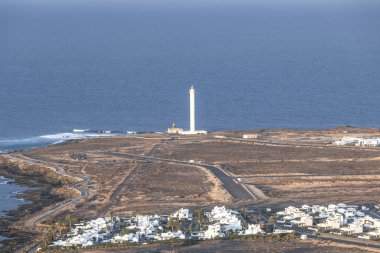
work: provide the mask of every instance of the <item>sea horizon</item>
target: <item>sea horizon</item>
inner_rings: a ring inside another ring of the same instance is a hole
[[[217,8],[210,4],[177,5],[168,3],[157,6],[134,2],[116,3],[112,5],[75,5],[35,4],[32,9],[28,3],[6,3],[0,11],[2,33],[0,58],[0,141],[18,140],[71,132],[74,128],[127,131],[165,131],[174,121],[178,127],[187,129],[189,125],[188,89],[194,84],[196,91],[196,127],[210,131],[276,128],[307,129],[321,129],[347,125],[358,127],[380,127],[379,95],[380,37],[378,30],[380,4],[374,1],[321,2],[310,5],[292,1],[283,4],[235,3],[221,3]]]

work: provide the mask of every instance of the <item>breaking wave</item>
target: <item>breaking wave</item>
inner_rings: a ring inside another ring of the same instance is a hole
[[[129,131],[120,131],[102,130],[80,129],[73,129],[72,132],[58,133],[57,134],[43,135],[29,138],[17,139],[6,139],[0,140],[0,153],[5,153],[20,150],[24,150],[36,148],[45,146],[54,145],[60,144],[70,140],[76,140],[95,137],[108,136],[118,136],[135,134],[137,132]]]
[[[8,184],[14,181],[13,179],[9,179],[2,176],[0,176],[0,185],[3,185]]]

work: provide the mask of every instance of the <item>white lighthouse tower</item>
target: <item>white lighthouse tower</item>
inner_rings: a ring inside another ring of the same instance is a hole
[[[177,128],[173,122],[173,126],[170,128],[168,128],[168,133],[171,134],[181,134],[185,135],[200,134],[207,134],[207,131],[201,130],[196,130],[195,123],[195,91],[194,86],[191,86],[189,90],[190,104],[190,127],[189,131],[185,131],[181,128]]]
[[[190,90],[189,88],[190,102],[190,134],[196,134],[195,125],[195,90],[193,86],[191,86]]]

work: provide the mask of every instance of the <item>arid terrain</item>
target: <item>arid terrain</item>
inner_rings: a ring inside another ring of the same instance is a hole
[[[150,252],[158,252],[167,253],[172,252],[189,253],[193,252],[222,253],[234,252],[265,253],[279,252],[284,253],[345,253],[343,252],[358,253],[371,252],[364,248],[351,248],[341,245],[337,245],[333,243],[303,242],[294,240],[290,241],[281,241],[279,242],[264,240],[247,241],[241,240],[225,240],[223,241],[204,241],[188,245],[172,244],[151,245],[147,246],[131,247],[119,250],[115,249],[109,250],[87,250],[83,253],[106,253],[111,252],[122,253],[129,252],[133,253]]]
[[[114,214],[119,215],[138,213],[164,213],[180,207],[206,207],[221,204],[233,207],[249,206],[259,208],[266,206],[277,208],[290,205],[340,203],[378,203],[380,192],[380,148],[367,148],[351,146],[336,146],[331,142],[344,136],[380,136],[380,131],[376,129],[337,128],[330,130],[309,131],[291,130],[270,130],[239,132],[217,132],[206,135],[190,136],[182,136],[163,134],[146,134],[123,137],[103,137],[73,141],[63,144],[32,150],[13,153],[3,158],[16,164],[21,162],[26,169],[36,166],[46,167],[52,170],[59,168],[66,174],[75,178],[88,178],[88,182],[81,186],[87,195],[77,202],[51,214],[49,218],[61,219],[68,214],[86,219]],[[243,140],[242,135],[247,133],[259,134],[258,138]],[[39,210],[35,215],[44,212]],[[317,250],[308,252],[321,252]]]

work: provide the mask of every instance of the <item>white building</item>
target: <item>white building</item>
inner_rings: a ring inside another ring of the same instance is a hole
[[[158,240],[170,240],[175,238],[176,236],[174,232],[170,231],[163,233],[161,233],[159,238],[161,238]]]
[[[368,236],[371,238],[378,239],[376,238],[380,238],[380,229],[376,229],[375,231],[368,232]]]
[[[182,209],[180,209],[172,214],[171,215],[172,218],[175,218],[180,220],[184,219],[187,220],[191,220],[192,218],[192,216],[188,209],[180,208]]]
[[[243,234],[246,235],[255,235],[261,233],[259,234],[264,234],[264,231],[260,228],[260,224],[248,224],[248,228],[246,229],[245,230]]]
[[[354,222],[347,225],[349,226],[339,229],[343,232],[346,232],[348,234],[356,234],[363,233],[363,223],[360,221],[356,221]]]
[[[306,227],[313,226],[313,217],[307,214],[302,216],[301,215],[299,226]]]
[[[111,235],[112,231],[110,229],[114,228],[116,222],[120,221],[117,219],[113,220],[108,217],[104,218],[100,218],[83,223],[73,225],[76,226],[72,229],[65,240],[60,240],[53,242],[53,246],[75,246],[80,245],[84,247],[93,245],[101,241]]]
[[[208,227],[206,231],[204,231],[204,234],[200,237],[203,239],[213,239],[219,237],[224,237],[224,233],[221,232],[221,228],[220,224],[214,224],[212,225],[208,225]]]
[[[245,139],[254,139],[258,138],[259,135],[257,134],[244,134],[243,137]]]
[[[333,143],[336,145],[349,145],[353,146],[353,145],[357,146],[368,147],[375,147],[380,146],[380,138],[368,138],[350,137],[345,136],[339,140],[337,140]]]
[[[196,130],[196,125],[195,106],[195,90],[194,86],[191,86],[190,90],[189,88],[190,106],[190,127],[189,131],[185,131],[181,128],[179,128],[175,127],[175,124],[173,124],[173,127],[168,129],[168,133],[182,134],[186,135],[201,134],[207,134],[207,131],[203,130]]]
[[[206,215],[210,222],[216,222],[221,225],[223,231],[226,232],[230,231],[239,232],[242,230],[241,221],[237,216],[238,212],[234,211],[230,209],[226,209],[225,206],[216,206],[210,211],[212,212],[206,213]]]

